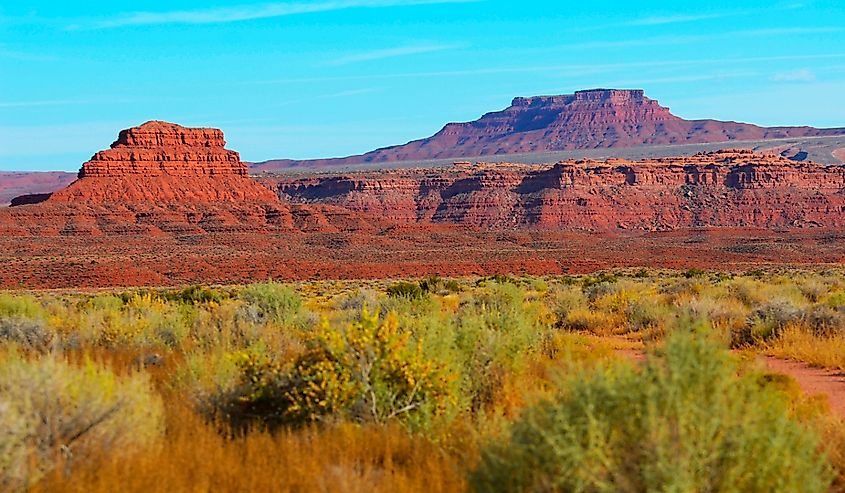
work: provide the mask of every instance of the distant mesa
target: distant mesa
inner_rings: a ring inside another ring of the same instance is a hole
[[[30,172],[8,171],[0,171],[0,207],[8,205],[16,197],[33,194],[47,194],[65,187],[74,181],[77,177],[76,173],[58,172]]]
[[[668,108],[645,96],[643,90],[594,89],[556,96],[516,97],[509,108],[487,114],[472,122],[450,123],[431,137],[350,157],[302,161],[274,160],[253,164],[253,170],[266,171],[291,167],[312,167],[484,156],[640,146],[713,143],[737,140],[757,140],[782,138],[845,135],[845,128],[819,129],[808,127],[760,127],[752,124],[711,120],[686,120],[672,114]]]

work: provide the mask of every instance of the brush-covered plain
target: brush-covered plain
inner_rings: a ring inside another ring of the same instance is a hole
[[[735,273],[629,270],[574,277],[514,277],[281,283],[86,293],[52,292],[0,292],[0,488],[12,491],[618,491],[831,491],[845,486],[845,429],[821,398],[805,396],[788,376],[769,374],[754,356],[767,354],[845,370],[845,277],[841,272],[780,271]]]

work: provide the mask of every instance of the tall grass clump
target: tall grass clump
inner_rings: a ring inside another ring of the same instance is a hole
[[[162,402],[152,389],[148,378],[140,373],[119,377],[106,368],[88,360],[79,367],[51,354],[32,360],[16,350],[7,348],[0,353],[0,489],[11,490],[24,489],[33,484],[59,463],[69,468],[94,453],[118,453],[126,447],[149,445],[160,435],[162,423]]]
[[[471,474],[471,483],[476,491],[592,491],[596,492],[689,491],[735,492],[758,491],[826,492],[832,482],[832,470],[821,452],[818,434],[792,419],[788,412],[786,396],[761,387],[752,375],[738,376],[736,364],[726,352],[700,335],[679,333],[669,337],[661,354],[651,354],[641,371],[623,364],[577,376],[563,383],[558,396],[526,411],[513,426],[508,440],[490,445],[484,450],[480,466]]]
[[[269,322],[281,324],[292,321],[301,309],[302,301],[298,293],[288,286],[270,280],[264,283],[259,283],[248,285],[240,292],[239,297],[245,303],[243,312],[247,319],[253,322]]]

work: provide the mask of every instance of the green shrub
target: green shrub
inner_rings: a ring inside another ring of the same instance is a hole
[[[550,296],[549,303],[557,319],[559,325],[563,325],[567,318],[568,314],[574,310],[587,307],[588,301],[579,286],[564,286],[554,291]]]
[[[815,305],[804,310],[803,317],[805,322],[811,329],[814,334],[822,336],[828,336],[845,333],[845,316],[841,312],[826,305]]]
[[[418,283],[404,281],[400,281],[393,284],[387,288],[387,295],[394,298],[404,298],[414,300],[422,298],[426,292]]]
[[[524,289],[516,285],[508,284],[492,284],[479,291],[462,306],[450,336],[457,361],[463,372],[462,387],[473,409],[477,409],[491,402],[505,375],[519,371],[524,362],[542,350],[544,341],[555,322],[554,316],[540,301],[526,302]],[[442,333],[438,338],[447,337]]]
[[[462,291],[462,287],[458,281],[454,279],[449,279],[443,282],[443,289],[451,293],[458,293]]]
[[[248,285],[239,293],[239,297],[245,304],[243,314],[247,320],[257,323],[287,323],[294,319],[299,313],[302,303],[301,297],[291,287],[272,281]]]
[[[162,403],[144,374],[119,377],[107,369],[89,361],[79,367],[53,356],[45,356],[31,361],[15,351],[6,350],[0,356],[0,464],[0,489],[19,489],[34,483],[61,460],[68,467],[94,453],[117,453],[129,445],[147,445],[157,438],[162,430]]]
[[[803,318],[803,311],[787,299],[775,299],[758,306],[750,316],[746,335],[742,337],[744,344],[750,344],[754,343],[756,339],[766,341],[778,336],[787,325],[801,322]]]
[[[355,292],[344,296],[338,300],[336,305],[339,310],[354,312],[357,316],[365,308],[375,311],[380,307],[379,293],[370,289],[362,288],[358,288]]]
[[[829,307],[840,309],[841,307],[845,307],[845,291],[835,291],[828,296],[825,302]]]
[[[612,284],[618,282],[618,276],[611,273],[601,272],[594,276],[586,276],[582,278],[581,283],[586,293],[588,289],[599,284]]]
[[[17,295],[0,293],[0,318],[5,317],[36,318],[42,315],[44,311],[42,305],[34,296],[28,295]]]
[[[819,437],[789,417],[785,395],[761,387],[753,375],[737,376],[737,368],[730,356],[705,338],[685,333],[668,338],[663,355],[651,355],[640,372],[625,364],[574,377],[562,386],[560,396],[526,411],[513,427],[508,441],[486,446],[479,466],[471,475],[471,483],[476,491],[587,491],[591,492],[642,491],[705,491],[722,492],[777,491],[826,492],[832,481],[832,470],[819,450]]]
[[[683,277],[688,279],[693,278],[700,278],[706,276],[706,271],[696,268],[690,268],[685,271],[681,274]]]
[[[83,310],[111,310],[117,312],[121,311],[124,307],[125,303],[131,298],[127,297],[110,295],[96,295],[98,296],[93,296],[82,303],[80,303],[79,308]]]
[[[206,286],[195,285],[191,285],[180,290],[164,292],[162,296],[169,301],[191,304],[215,302],[219,304],[223,300],[228,298],[229,293],[219,289],[213,289]]]
[[[443,284],[443,280],[439,276],[435,275],[431,275],[419,281],[419,286],[423,292],[430,293],[437,293],[441,288]]]

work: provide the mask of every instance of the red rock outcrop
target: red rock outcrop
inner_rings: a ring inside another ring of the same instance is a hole
[[[255,170],[264,171],[297,166],[324,166],[496,155],[520,153],[539,153],[579,149],[618,148],[647,145],[685,144],[814,136],[845,135],[845,128],[831,129],[818,129],[810,127],[779,127],[765,128],[750,124],[712,120],[686,120],[676,116],[656,101],[645,96],[642,90],[595,89],[582,91],[569,95],[515,98],[510,107],[498,112],[487,113],[478,120],[465,123],[450,123],[431,137],[377,150],[361,155],[342,158],[302,161],[274,160],[253,164]]]
[[[845,227],[845,166],[824,167],[810,162],[795,162],[777,155],[762,155],[743,150],[728,150],[678,158],[664,158],[633,162],[621,160],[561,162],[553,165],[483,164],[440,170],[402,170],[266,179],[267,186],[274,186],[283,200],[312,204],[331,204],[405,223],[416,222],[454,223],[466,226],[499,229],[537,227],[545,229],[602,231],[613,230],[666,230],[696,227],[756,227],[760,228]]]
[[[110,149],[98,152],[82,166],[77,180],[65,188],[51,194],[31,195],[15,198],[11,208],[0,211],[0,234],[26,236],[109,235],[128,236],[183,235],[226,232],[307,231],[335,231],[341,228],[361,230],[371,223],[346,209],[329,206],[283,205],[274,192],[249,177],[247,165],[241,161],[237,152],[225,149],[223,133],[217,129],[187,128],[171,123],[153,121],[121,132]]]
[[[118,138],[108,150],[98,152],[82,166],[76,182],[51,196],[48,201],[52,203],[96,204],[109,203],[199,203],[243,202],[276,203],[277,198],[264,187],[248,178],[248,166],[241,161],[237,152],[225,149],[224,135],[220,130],[205,128],[187,128],[167,122],[151,121],[140,126],[121,131]]]

